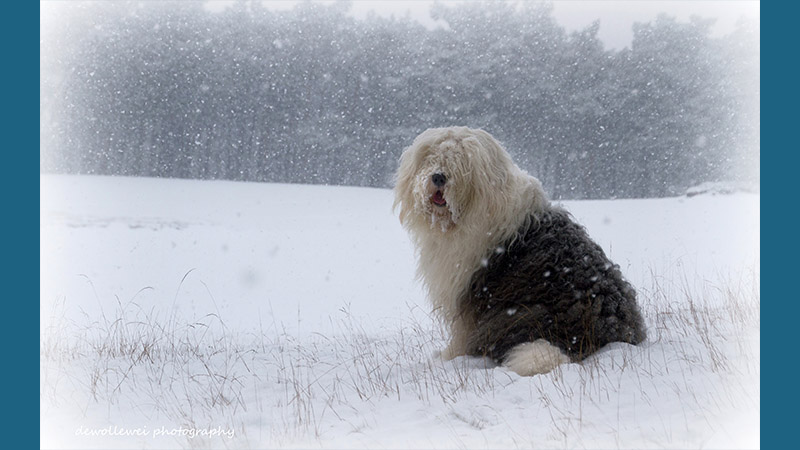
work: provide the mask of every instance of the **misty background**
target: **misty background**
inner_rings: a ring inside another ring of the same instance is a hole
[[[667,15],[634,26],[630,48],[606,49],[598,36],[599,22],[570,33],[554,19],[552,4],[534,2],[434,4],[429,15],[444,26],[429,28],[410,18],[353,18],[350,3],[301,3],[288,10],[267,9],[257,2],[241,1],[212,13],[200,2],[79,2],[60,7],[57,20],[50,20],[41,35],[41,172],[389,187],[400,153],[425,128],[455,125],[485,128],[503,143],[520,166],[539,178],[554,199],[653,197],[678,195],[699,183],[721,181],[757,187],[759,180],[760,72],[758,23],[742,19],[729,34],[713,36],[711,19],[680,21]]]

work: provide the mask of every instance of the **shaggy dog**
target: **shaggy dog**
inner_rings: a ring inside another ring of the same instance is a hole
[[[459,127],[426,130],[403,152],[395,179],[395,206],[419,253],[418,271],[435,309],[449,326],[450,343],[440,356],[447,360],[462,355],[487,356],[523,376],[547,372],[562,363],[581,360],[609,342],[641,343],[645,338],[645,329],[632,286],[623,278],[619,269],[566,211],[550,203],[539,181],[519,168],[496,140],[485,131]]]

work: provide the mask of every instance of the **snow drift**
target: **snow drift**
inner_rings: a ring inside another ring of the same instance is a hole
[[[758,445],[760,388],[759,317],[759,195],[745,193],[646,200],[576,201],[564,203],[637,289],[650,336],[642,346],[613,344],[580,364],[565,365],[550,374],[522,378],[485,360],[465,357],[446,363],[431,356],[445,344],[445,337],[414,277],[414,254],[408,238],[391,212],[391,192],[379,189],[105,177],[43,175],[41,181],[41,446],[70,448],[297,447],[441,448],[462,447],[745,447]]]

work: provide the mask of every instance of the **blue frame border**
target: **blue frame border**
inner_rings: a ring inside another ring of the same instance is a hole
[[[3,208],[3,226],[8,250],[4,252],[5,260],[3,275],[5,290],[3,297],[5,346],[4,367],[5,403],[8,420],[5,438],[8,447],[27,448],[40,441],[39,424],[39,400],[34,400],[39,392],[38,359],[40,290],[39,275],[40,240],[39,201],[39,140],[39,34],[40,30],[39,3],[17,1],[4,4],[5,23],[2,29],[4,66],[3,70],[4,106],[3,129],[11,140],[4,145]]]

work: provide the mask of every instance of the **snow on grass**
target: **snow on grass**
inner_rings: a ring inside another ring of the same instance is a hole
[[[760,413],[759,196],[751,194],[664,199],[569,202],[565,204],[637,287],[649,333],[644,345],[612,344],[580,364],[567,364],[546,375],[522,377],[477,357],[444,362],[434,356],[447,340],[414,279],[414,252],[391,210],[391,192],[376,189],[50,175],[42,177],[41,379],[40,386],[42,446],[72,448],[187,448],[298,447],[302,448],[747,447],[758,446]]]

